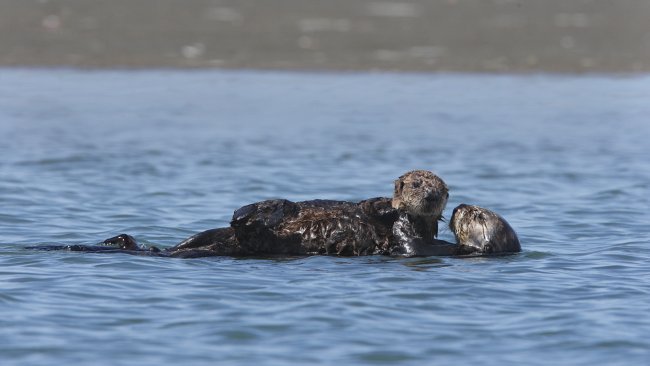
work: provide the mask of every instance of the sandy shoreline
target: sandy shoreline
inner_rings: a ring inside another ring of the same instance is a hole
[[[259,69],[499,72],[608,72],[619,73],[650,72],[650,0],[545,0],[437,0],[433,1],[305,0],[113,0],[109,1],[63,0],[8,0],[0,3],[0,66],[63,66],[93,68],[249,68]]]

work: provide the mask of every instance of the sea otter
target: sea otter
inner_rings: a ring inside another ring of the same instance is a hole
[[[521,246],[518,238],[515,232],[505,219],[492,211],[478,206],[462,204],[454,208],[452,217],[450,221],[449,226],[456,239],[458,247],[458,254],[498,254],[520,252]]]
[[[318,254],[347,256],[370,255],[417,256],[438,256],[496,254],[521,251],[516,233],[504,219],[495,213],[481,207],[462,204],[454,209],[449,225],[456,238],[456,244],[437,239],[438,224],[448,198],[448,189],[444,181],[429,171],[417,170],[404,174],[395,181],[393,198],[374,198],[358,202],[319,200],[296,202],[285,200],[267,200],[244,206],[234,212],[230,227],[212,229],[196,234],[173,247],[161,250],[155,247],[145,249],[139,246],[134,238],[126,233],[105,240],[102,246],[92,246],[38,247],[37,249],[66,249],[76,251],[101,252],[121,252],[133,254],[189,258],[194,257],[227,256],[314,255]]]
[[[403,236],[410,239],[395,239],[398,245],[393,246],[390,250],[371,254],[383,254],[409,256],[450,256],[473,255],[495,255],[513,253],[521,251],[520,243],[516,233],[504,218],[490,210],[477,206],[462,204],[454,208],[449,227],[456,239],[456,244],[434,239],[432,243],[427,243],[411,233],[407,233]],[[164,255],[179,257],[195,257],[215,255],[241,255],[235,236],[235,231],[232,227],[211,230],[195,235],[177,246],[161,252],[153,247],[151,254],[160,253]],[[115,246],[120,250],[135,251],[142,251],[131,236],[124,234],[106,240],[112,247],[102,247],[104,251],[116,251]],[[323,253],[299,251],[291,248],[291,240],[284,241],[280,240],[276,254],[336,254],[343,255],[347,253]],[[74,246],[73,250],[95,251],[101,247]],[[397,226],[401,230],[410,228],[398,219],[393,225],[393,232]],[[261,253],[262,249],[258,246],[251,249],[249,253]],[[411,249],[404,250],[407,242]],[[212,243],[208,246],[204,245],[206,241]],[[372,199],[361,203],[373,202]],[[245,206],[242,210],[249,207]]]
[[[439,255],[451,254],[450,243],[435,239],[438,230],[437,221],[441,219],[448,197],[448,189],[444,181],[430,171],[416,170],[404,174],[395,181],[393,198],[374,198],[358,202],[319,200],[296,202],[285,200],[269,200],[247,205],[235,211],[230,227],[207,230],[191,237],[171,248],[164,250],[150,249],[148,253],[176,257],[196,257],[226,255],[234,256],[287,255],[331,255],[350,256],[382,254],[411,256],[416,255],[424,248]],[[139,247],[133,238],[125,233],[108,239],[103,243],[131,251],[138,251]]]

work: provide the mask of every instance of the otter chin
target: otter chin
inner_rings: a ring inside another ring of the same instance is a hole
[[[519,240],[515,232],[505,219],[494,212],[482,207],[472,205],[462,204],[454,208],[452,217],[450,221],[449,226],[455,237],[461,254],[469,254],[473,253],[484,254],[496,254],[520,252],[521,248]]]

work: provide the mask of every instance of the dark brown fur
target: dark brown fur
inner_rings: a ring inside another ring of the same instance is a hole
[[[358,202],[319,200],[296,202],[285,200],[268,200],[247,205],[235,211],[230,227],[207,230],[191,237],[171,248],[164,250],[152,248],[146,252],[154,255],[182,257],[221,256],[308,255],[329,255],[352,256],[380,254],[387,255],[435,255],[439,247],[444,256],[450,253],[450,244],[436,239],[439,221],[448,198],[448,188],[441,179],[429,171],[415,170],[403,175],[395,181],[394,198],[375,198]],[[141,251],[133,238],[126,233],[106,240],[105,244],[115,246],[133,252]]]

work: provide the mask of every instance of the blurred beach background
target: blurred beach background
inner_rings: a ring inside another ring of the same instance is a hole
[[[451,72],[636,73],[650,71],[650,0],[419,0],[397,1],[357,0],[117,0],[105,1],[71,0],[1,0],[0,6],[0,66],[111,68],[228,68],[322,70],[365,70]]]

